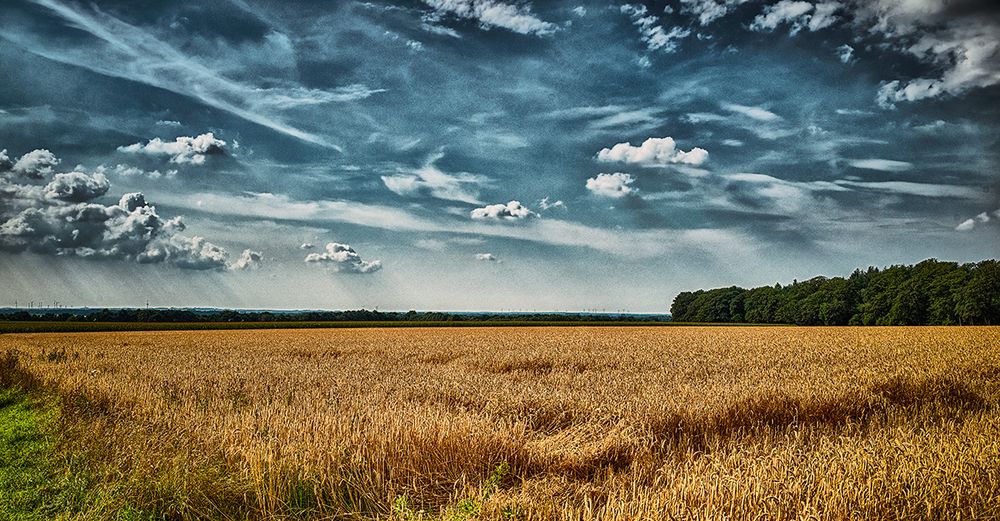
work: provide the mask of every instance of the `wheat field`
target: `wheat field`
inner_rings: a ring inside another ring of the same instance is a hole
[[[126,487],[131,502],[177,519],[537,519],[541,520],[784,519],[1000,519],[1000,327],[823,328],[824,327],[566,327],[183,331],[0,335],[5,381],[53,393],[61,399],[60,436],[64,450],[86,453],[90,471],[99,473],[110,487]],[[102,503],[84,517],[111,518],[119,505]]]

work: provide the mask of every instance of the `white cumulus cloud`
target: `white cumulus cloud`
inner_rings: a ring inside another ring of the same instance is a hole
[[[13,162],[9,157],[7,149],[0,149],[0,172],[4,172],[10,170],[13,166]]]
[[[956,231],[969,231],[975,228],[977,225],[987,223],[995,219],[1000,219],[1000,208],[991,213],[982,212],[974,217],[967,219],[955,227]]]
[[[955,229],[958,231],[967,231],[972,230],[975,226],[975,220],[970,218],[957,225]]]
[[[182,136],[178,137],[172,142],[164,141],[159,138],[154,138],[145,144],[137,143],[117,148],[120,152],[158,156],[162,155],[169,156],[170,163],[200,165],[204,164],[208,155],[221,154],[226,145],[225,141],[216,138],[213,133],[209,132],[195,137]]]
[[[90,200],[105,194],[110,189],[110,183],[105,175],[98,172],[90,176],[81,172],[58,173],[44,188],[45,197],[73,202],[81,202]]]
[[[365,261],[350,245],[333,242],[327,244],[323,253],[310,253],[305,258],[305,262],[310,263],[325,264],[333,267],[336,271],[348,273],[363,274],[369,274],[381,270],[382,264],[381,260]]]
[[[696,147],[688,151],[677,149],[675,141],[672,137],[649,138],[636,148],[629,143],[619,143],[610,148],[605,148],[598,152],[598,160],[608,162],[623,162],[629,164],[664,165],[669,164],[701,165],[708,159],[709,153],[702,148]]]
[[[20,175],[31,178],[39,179],[53,173],[54,168],[62,162],[53,153],[46,149],[36,149],[21,156],[12,166],[12,171]]]
[[[517,220],[537,217],[537,214],[521,204],[519,201],[513,200],[505,204],[501,203],[489,205],[481,208],[477,208],[471,211],[471,218],[478,220]]]
[[[249,249],[245,249],[240,256],[231,266],[231,270],[251,270],[259,268],[263,261],[263,253]]]
[[[602,173],[598,174],[595,178],[589,178],[586,182],[586,188],[597,195],[612,198],[620,198],[632,193],[636,190],[630,186],[634,181],[631,175],[626,173],[617,172],[612,174]]]

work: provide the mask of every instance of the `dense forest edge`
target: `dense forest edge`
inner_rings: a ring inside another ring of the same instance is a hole
[[[1000,263],[994,259],[964,264],[929,259],[914,265],[896,265],[881,269],[872,266],[865,270],[857,269],[848,277],[818,277],[784,286],[778,284],[747,289],[735,286],[715,289],[682,292],[675,297],[670,310],[673,321],[699,323],[746,323],[815,325],[1000,325]]]

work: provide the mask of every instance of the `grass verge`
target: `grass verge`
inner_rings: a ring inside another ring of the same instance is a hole
[[[45,519],[48,500],[52,494],[51,485],[52,477],[48,459],[51,445],[44,432],[54,413],[52,406],[31,404],[24,393],[18,389],[0,389],[0,519]]]
[[[89,445],[96,440],[73,434],[63,435],[62,408],[55,397],[26,392],[20,387],[0,387],[0,521],[81,520],[97,519],[123,521],[189,519],[238,519],[254,515],[245,507],[218,504],[206,509],[177,490],[169,490],[170,479],[165,475],[144,482],[156,491],[145,490],[119,472],[117,481],[99,469],[110,466],[90,448],[74,446],[82,441]],[[436,521],[466,521],[479,518],[486,503],[510,471],[510,467],[502,463],[479,488],[477,493],[443,509],[437,514],[411,510],[407,496],[399,496],[391,507],[390,519]],[[296,509],[297,499],[293,497],[280,509],[285,511],[284,519],[310,519],[319,513],[307,508]],[[128,502],[143,497],[142,501],[160,503],[154,513],[133,508]],[[504,519],[518,519],[516,512],[503,510]],[[345,514],[344,519],[360,519],[365,516]]]
[[[0,521],[103,519],[123,521],[159,519],[154,515],[131,508],[110,488],[99,488],[84,469],[81,459],[57,451],[54,430],[58,420],[59,408],[55,399],[30,395],[19,387],[0,388]]]

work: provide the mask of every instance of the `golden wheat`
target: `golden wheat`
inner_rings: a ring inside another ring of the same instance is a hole
[[[534,519],[880,519],[1000,518],[1000,328],[527,327],[90,333],[1,335],[0,350],[15,354],[22,374],[65,398],[65,435],[101,458],[110,479],[130,479],[147,485],[136,493],[179,517],[223,517],[234,512],[254,518],[418,518],[435,516]],[[98,452],[93,446],[97,437],[107,437]],[[490,475],[509,466],[507,476]]]

